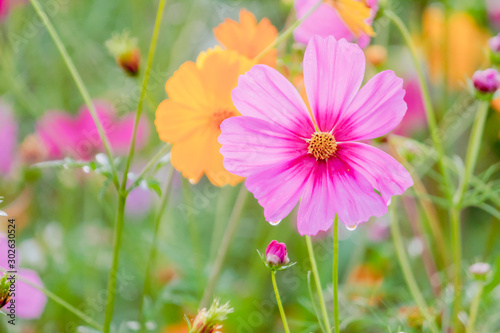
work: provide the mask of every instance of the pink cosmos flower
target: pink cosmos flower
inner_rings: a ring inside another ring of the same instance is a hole
[[[14,298],[16,306],[16,315],[24,319],[35,319],[40,317],[44,310],[47,301],[47,297],[44,294],[28,284],[17,279],[16,282],[16,294]],[[0,267],[9,271],[8,260],[8,241],[5,234],[0,234]],[[18,276],[42,287],[42,281],[35,271],[28,269],[17,268]],[[8,312],[7,306],[1,310]],[[16,263],[19,262],[19,258],[17,258]]]
[[[0,178],[6,175],[11,171],[14,158],[14,154],[16,149],[17,143],[17,135],[18,127],[14,117],[10,109],[7,105],[0,102]]]
[[[247,178],[245,185],[263,207],[266,220],[274,225],[287,216],[297,203],[301,199],[298,215],[298,230],[301,235],[314,235],[331,227],[335,214],[349,227],[368,220],[372,216],[380,216],[385,214],[392,195],[400,195],[413,184],[410,174],[393,158],[380,150],[359,141],[372,139],[385,134],[395,128],[404,116],[406,109],[402,81],[391,71],[385,71],[376,75],[360,90],[364,75],[365,61],[361,48],[342,39],[313,37],[306,50],[303,64],[305,86],[312,113],[310,113],[296,89],[279,72],[265,65],[257,65],[239,79],[239,83],[232,93],[233,103],[243,116],[228,118],[222,123],[219,141],[223,146],[220,151],[224,158],[224,165],[228,171]]]
[[[62,111],[49,111],[40,119],[37,125],[38,134],[48,149],[50,158],[57,159],[68,155],[78,159],[88,160],[95,154],[104,150],[104,148],[96,126],[87,107],[83,106],[76,117],[74,117]],[[117,114],[113,106],[106,102],[102,101],[95,101],[94,104],[99,118],[107,135],[113,150],[118,154],[127,154],[133,130],[135,115],[129,114],[120,119]],[[137,136],[136,149],[140,149],[145,145],[149,132],[149,127],[147,122],[144,118],[140,120]]]
[[[488,16],[490,20],[494,27],[499,28],[500,28],[500,2],[497,0],[487,0],[486,3],[488,12]]]
[[[304,20],[294,32],[294,38],[299,43],[308,44],[312,37],[317,35],[323,37],[332,36],[339,40],[343,38],[349,41],[355,40],[355,35],[344,22],[334,8],[330,5],[323,3],[306,19]],[[295,7],[297,19],[301,18],[318,3],[318,0],[295,0]],[[371,24],[378,10],[378,0],[369,0],[365,3],[370,9],[370,17],[366,23]],[[361,34],[357,41],[358,45],[363,48],[369,44],[371,37],[366,34]]]

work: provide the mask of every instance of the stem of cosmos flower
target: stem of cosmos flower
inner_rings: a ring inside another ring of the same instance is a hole
[[[212,269],[200,304],[200,308],[204,308],[208,306],[210,299],[213,294],[225,259],[232,239],[236,231],[248,193],[244,185],[242,185],[233,208],[226,230],[223,237]]]
[[[478,312],[479,307],[481,300],[484,288],[484,283],[485,282],[481,281],[479,283],[479,287],[475,296],[471,303],[470,307],[469,320],[467,324],[466,333],[474,333],[474,327]]]
[[[30,0],[32,5],[42,21],[54,42],[71,74],[76,84],[85,103],[89,110],[95,124],[109,160],[109,161],[111,167],[113,183],[117,190],[120,186],[110,143],[98,116],[96,110],[89,93],[68,53],[58,34],[45,13],[38,0]]]
[[[286,317],[281,300],[278,289],[275,276],[277,271],[273,270],[271,272],[273,286],[279,310],[282,320],[285,332],[290,333],[290,332]]]
[[[146,95],[151,72],[151,68],[154,57],[158,37],[166,0],[160,0],[157,11],[153,33],[149,49],[147,62],[140,95],[135,119],[133,132],[128,155],[123,175],[122,184],[122,190],[126,189],[126,185],[128,174],[133,157],[134,156],[136,139],[137,135],[137,131],[143,109],[144,99]]]
[[[129,187],[127,190],[127,193],[130,193],[131,190],[138,185],[138,184],[151,169],[157,164],[159,160],[165,156],[168,152],[171,146],[170,144],[165,144],[153,157],[147,164],[140,172],[137,176],[134,181]]]
[[[33,283],[29,280],[25,279],[18,275],[17,279],[29,285],[38,290],[44,294],[49,298],[60,305],[65,308],[86,323],[99,331],[103,331],[103,327],[91,318],[59,297],[50,291],[43,287]],[[3,269],[0,270],[4,273],[7,272]]]
[[[116,292],[116,284],[118,272],[119,254],[121,246],[124,222],[124,216],[127,194],[122,192],[118,192],[118,205],[114,233],[114,238],[113,255],[112,264],[108,280],[107,297],[104,322],[104,333],[109,333],[111,325],[113,314]]]
[[[426,81],[422,67],[419,61],[414,43],[408,30],[404,23],[396,14],[389,10],[385,10],[385,15],[393,22],[400,32],[407,45],[411,55],[420,84],[422,92],[423,100],[425,107],[426,116],[433,145],[438,155],[438,163],[441,175],[443,179],[443,186],[445,189],[445,193],[451,201],[452,195],[449,177],[445,164],[444,151],[438,128],[434,110],[430,96],[429,88]]]
[[[453,207],[451,212],[452,232],[452,241],[454,269],[454,291],[453,314],[453,325],[456,331],[460,325],[460,321],[458,316],[461,306],[462,293],[461,272],[461,259],[462,255],[461,242],[461,228],[460,213],[462,208],[463,200],[469,181],[473,174],[475,166],[477,162],[482,136],[489,106],[489,102],[483,100],[480,104],[473,124],[466,157],[464,174],[458,190],[453,201]]]
[[[333,225],[333,272],[332,274],[333,292],[334,320],[335,333],[340,332],[339,311],[338,283],[338,272],[339,250],[339,235],[338,231],[339,227],[339,221],[338,216],[336,213]]]
[[[296,28],[316,10],[325,0],[319,0],[305,15],[295,22],[288,28],[283,32],[268,46],[256,56],[252,59],[255,61],[258,61],[270,51],[283,41],[287,40]]]
[[[167,206],[168,200],[174,172],[174,168],[172,166],[168,173],[167,178],[164,189],[161,196],[160,203],[155,219],[155,224],[154,228],[153,237],[147,263],[143,288],[142,293],[140,298],[139,311],[139,322],[143,324],[143,311],[144,299],[145,295],[149,293],[151,288],[150,281],[150,275],[151,267],[156,257],[156,252],[158,233],[161,220]],[[141,324],[141,329],[144,330],[144,326]]]
[[[416,303],[424,317],[430,326],[430,330],[434,333],[439,333],[439,330],[436,325],[435,321],[429,312],[428,307],[415,279],[407,256],[404,249],[404,243],[403,243],[395,209],[396,205],[395,198],[393,198],[390,207],[389,205],[390,213],[390,220],[391,232],[395,249],[405,280]]]
[[[331,329],[327,311],[326,306],[323,295],[323,291],[318,271],[315,257],[312,242],[310,236],[305,236],[308,251],[311,263],[311,267],[315,282],[319,301],[325,327],[327,333],[330,333]]]

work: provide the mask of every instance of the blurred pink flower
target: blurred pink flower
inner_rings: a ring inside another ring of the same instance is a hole
[[[353,33],[341,18],[335,8],[323,2],[308,18],[304,20],[294,32],[294,36],[296,41],[303,44],[307,44],[312,37],[316,35],[323,37],[332,36],[339,40],[343,38],[348,41],[352,41],[356,39]],[[318,0],[295,0],[295,7],[297,18],[299,19],[318,3]],[[378,10],[378,0],[369,0],[365,2],[370,9],[370,17],[366,23],[371,24]],[[369,44],[371,37],[366,34],[362,33],[357,40],[358,45],[363,48]]]
[[[222,134],[218,139],[222,146],[220,151],[224,158],[224,165],[228,171],[247,178],[245,185],[263,207],[266,220],[275,225],[288,215],[300,199],[298,215],[298,230],[301,235],[314,235],[331,227],[336,213],[346,226],[353,226],[366,221],[372,216],[385,215],[392,196],[401,194],[413,184],[411,176],[394,158],[375,147],[359,142],[379,137],[394,129],[400,122],[406,111],[402,86],[403,81],[391,71],[385,71],[376,75],[361,88],[365,72],[365,60],[363,52],[358,45],[349,43],[344,39],[338,41],[331,36],[325,39],[315,36],[309,43],[305,53],[303,64],[305,88],[311,109],[311,115],[296,89],[279,72],[265,65],[257,65],[244,75],[240,76],[238,85],[232,92],[233,103],[242,115],[226,119],[221,125]]]
[[[25,4],[30,0],[0,0],[0,20],[4,19],[8,14],[13,5]]]
[[[46,296],[35,288],[26,283],[16,279],[16,292],[14,298],[16,306],[16,313],[20,318],[27,319],[35,319],[40,317],[44,310],[47,300]],[[18,268],[18,264],[20,259],[18,255],[16,259],[17,276],[27,280],[36,285],[43,286],[42,282],[39,276],[35,271],[28,269]],[[5,234],[0,234],[0,265],[3,269],[10,270],[8,264],[8,250],[9,250],[7,238]],[[1,310],[8,312],[7,306]]]
[[[98,132],[91,115],[87,107],[83,106],[76,117],[74,117],[62,111],[49,111],[38,121],[37,128],[38,134],[48,149],[50,158],[54,159],[63,157],[68,155],[75,158],[87,160],[97,153],[103,151],[103,145]],[[119,155],[123,155],[127,153],[131,138],[134,124],[135,114],[128,114],[120,119],[117,114],[113,106],[104,101],[95,101],[94,103],[98,116],[109,139],[114,152]],[[147,122],[143,117],[139,124],[136,143],[136,149],[141,149],[145,144],[149,135],[149,127]]]
[[[5,103],[0,102],[0,179],[11,171],[14,159],[14,155],[17,144],[17,138],[18,126],[16,121],[9,107]]]
[[[404,99],[408,108],[406,113],[400,124],[394,131],[395,134],[410,137],[415,133],[423,129],[427,126],[427,121],[419,81],[415,77],[406,82],[405,88],[406,92]]]
[[[488,16],[493,26],[497,28],[500,28],[500,1],[496,0],[487,0],[486,3],[487,4]]]

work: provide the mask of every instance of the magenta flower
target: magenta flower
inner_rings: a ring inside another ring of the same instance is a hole
[[[40,317],[44,310],[47,301],[47,297],[44,294],[28,284],[17,279],[16,282],[16,293],[14,298],[16,306],[15,312],[18,317],[25,319],[35,319]],[[8,244],[6,234],[0,234],[0,267],[6,270],[9,270],[8,261]],[[18,268],[17,267],[18,276],[31,282],[36,285],[43,286],[41,279],[35,271],[28,269]],[[8,305],[2,309],[2,310],[8,313]],[[16,261],[19,262],[19,256]]]
[[[479,93],[488,94],[493,94],[499,89],[500,85],[500,75],[497,70],[489,68],[491,69],[481,70],[475,72],[472,78],[473,84],[476,89]]]
[[[17,144],[17,138],[18,126],[12,113],[8,106],[0,102],[0,177],[7,175],[11,171],[15,152]]]
[[[284,243],[280,243],[274,240],[267,246],[265,254],[266,262],[271,267],[287,265],[289,263],[289,259],[287,253],[286,245]]]
[[[489,46],[491,51],[494,53],[499,53],[500,51],[500,34],[496,34],[498,35],[491,37],[488,41]]]
[[[488,14],[488,16],[490,20],[494,27],[499,28],[500,28],[500,2],[497,0],[487,0],[486,2]]]
[[[80,110],[76,118],[62,111],[49,111],[40,119],[37,125],[38,134],[48,149],[50,158],[56,159],[66,156],[70,156],[79,159],[88,160],[98,152],[102,152],[104,148],[96,126],[87,107],[83,106]],[[120,119],[116,113],[116,111],[109,103],[102,101],[94,102],[98,116],[109,139],[112,147],[117,154],[127,154],[132,134],[135,115],[129,114]],[[149,127],[145,119],[141,119],[137,134],[136,149],[142,148],[146,143],[149,131]]]
[[[385,214],[392,195],[400,195],[413,184],[409,173],[394,159],[380,150],[359,141],[372,139],[385,134],[395,128],[404,116],[406,109],[402,81],[391,71],[385,71],[376,75],[360,90],[364,75],[365,61],[361,48],[342,39],[314,37],[307,47],[303,62],[305,87],[312,111],[311,115],[296,89],[279,72],[265,65],[257,65],[239,79],[239,85],[232,91],[233,103],[243,116],[226,119],[221,125],[222,134],[219,139],[226,169],[234,174],[247,177],[246,186],[264,208],[264,214],[267,221],[275,225],[289,214],[300,199],[301,201],[298,213],[298,230],[300,234],[313,235],[331,227],[335,214],[349,227],[368,220],[372,216],[380,216]]]
[[[344,22],[339,15],[335,8],[328,4],[323,3],[306,19],[304,20],[294,32],[294,38],[298,43],[307,44],[315,36],[325,37],[332,36],[339,40],[343,38],[349,41],[354,41],[356,38],[352,31]],[[302,17],[317,4],[318,0],[295,0],[295,9],[298,20]],[[371,8],[370,17],[366,23],[371,24],[378,10],[378,0],[367,0],[366,5]],[[363,48],[369,44],[371,37],[363,32],[357,40],[358,45]]]

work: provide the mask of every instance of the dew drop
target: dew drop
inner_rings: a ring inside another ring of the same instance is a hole
[[[196,185],[196,181],[193,179],[189,179],[189,183],[194,185],[195,183]]]
[[[352,225],[350,226],[346,225],[347,230],[352,231],[354,231],[357,227],[357,223],[356,225]]]
[[[282,220],[279,220],[275,222],[268,222],[272,225],[275,226],[279,224]]]

